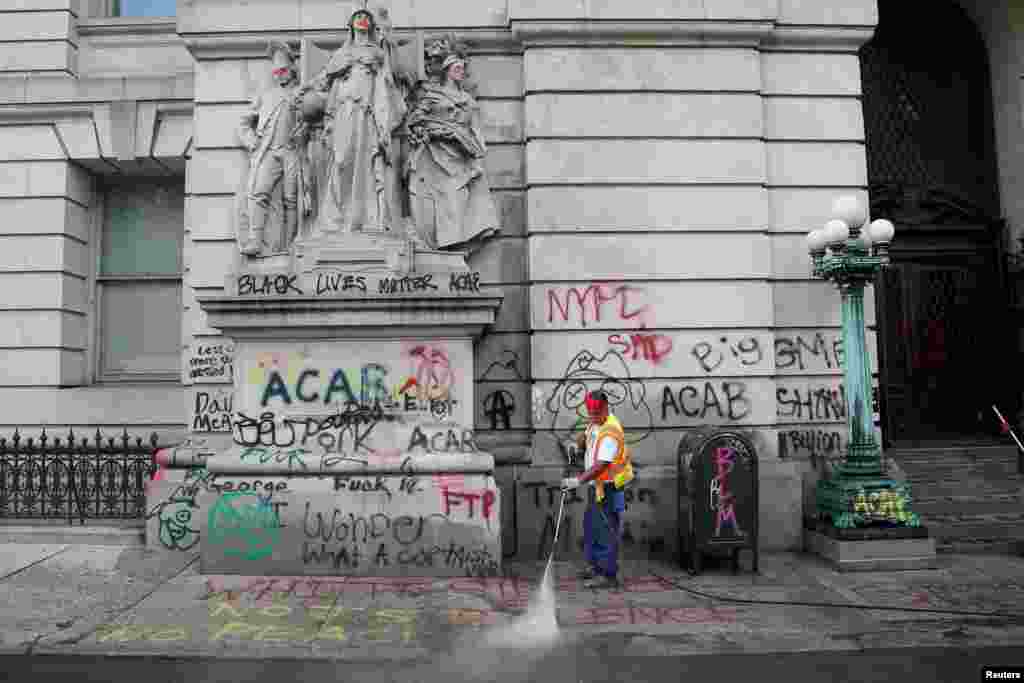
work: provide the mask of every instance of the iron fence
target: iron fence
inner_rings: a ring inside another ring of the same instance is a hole
[[[11,440],[0,438],[0,519],[66,519],[71,524],[76,517],[83,525],[86,519],[142,519],[145,512],[145,484],[157,469],[153,459],[158,441],[157,433],[152,433],[147,444],[138,436],[133,444],[125,429],[120,438],[108,437],[105,445],[98,429],[91,445],[87,436],[78,441],[73,431],[69,431],[66,441],[48,437],[45,428],[37,442],[31,438],[23,440],[17,429]]]

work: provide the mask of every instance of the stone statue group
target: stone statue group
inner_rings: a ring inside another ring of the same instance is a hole
[[[273,86],[256,97],[243,119],[238,135],[250,154],[250,167],[239,213],[239,243],[242,254],[256,256],[286,252],[293,242],[342,240],[353,232],[386,235],[412,241],[418,249],[467,249],[500,229],[484,167],[485,151],[476,99],[463,88],[468,58],[452,37],[433,41],[423,52],[423,74],[397,64],[397,43],[391,38],[387,10],[358,9],[351,15],[345,40],[316,75],[300,83],[295,55],[285,43],[270,43]]]

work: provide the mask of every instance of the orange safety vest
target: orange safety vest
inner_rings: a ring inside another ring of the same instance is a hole
[[[596,429],[593,445],[595,456],[599,452],[602,439],[611,438],[616,442],[616,454],[612,463],[595,479],[596,495],[598,501],[602,501],[604,497],[604,486],[606,482],[612,482],[616,489],[622,489],[633,480],[634,476],[630,450],[626,444],[624,430],[618,419],[614,415],[609,415],[605,423],[599,426],[591,426],[590,429]]]

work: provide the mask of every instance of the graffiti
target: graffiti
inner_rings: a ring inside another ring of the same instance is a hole
[[[670,354],[673,349],[673,341],[668,337],[661,334],[651,334],[644,332],[636,332],[625,337],[619,334],[609,335],[608,342],[626,357],[632,354],[632,361],[642,360],[657,365]]]
[[[195,383],[212,382],[229,382],[233,380],[234,345],[227,343],[209,344],[199,343],[195,346],[194,351],[187,364],[189,378]]]
[[[183,482],[172,491],[168,498],[155,505],[146,515],[147,520],[158,518],[158,538],[162,546],[168,550],[187,551],[196,546],[200,538],[199,530],[193,527],[192,514],[199,507],[195,499],[201,490],[209,490],[213,487],[216,476],[201,468],[193,468],[186,471]]]
[[[820,359],[823,361],[826,369],[838,369],[842,367],[843,357],[843,343],[841,335],[834,337],[829,344],[821,332],[815,332],[810,343],[802,336],[798,335],[791,337],[777,337],[774,344],[777,369],[797,368],[803,370]]]
[[[292,471],[301,470],[305,472],[308,468],[304,457],[313,453],[306,448],[292,448],[286,451],[269,449],[264,447],[245,447],[239,455],[239,459],[244,462],[256,462],[261,465],[269,463],[280,464],[287,463],[287,470]]]
[[[945,320],[926,320],[918,321],[916,333],[913,325],[908,320],[901,321],[898,327],[900,337],[910,344],[912,339],[917,341],[917,347],[911,354],[911,369],[916,370],[938,370],[943,369],[948,359],[947,350]]]
[[[647,326],[645,316],[649,311],[648,305],[636,306],[636,299],[643,295],[643,289],[624,284],[594,283],[583,289],[572,287],[562,289],[550,288],[546,290],[547,312],[547,319],[550,324],[557,318],[564,322],[575,322],[585,328],[588,324],[607,323],[629,323],[639,327]]]
[[[315,291],[318,296],[327,293],[334,293],[355,290],[363,293],[367,293],[366,276],[361,276],[345,275],[338,273],[317,273],[315,283]]]
[[[481,381],[495,378],[491,377],[492,371],[504,371],[505,377],[500,377],[496,379],[512,379],[525,381],[525,377],[522,374],[519,368],[520,359],[518,353],[513,350],[504,348],[499,355],[499,359],[491,362],[480,377]]]
[[[220,390],[218,391],[196,391],[194,400],[191,423],[191,432],[232,432],[232,419],[233,393],[229,390]]]
[[[119,643],[137,641],[168,642],[189,640],[191,636],[191,627],[184,625],[154,625],[132,624],[103,624],[98,626],[95,633],[96,641],[100,643],[113,642]]]
[[[733,536],[745,536],[745,532],[740,529],[735,511],[735,497],[729,489],[728,484],[729,475],[735,466],[736,452],[730,447],[717,447],[715,451],[715,476],[710,480],[709,497],[709,508],[716,513],[716,520],[714,536],[721,537],[721,532],[724,525],[732,528]]]
[[[254,479],[237,481],[227,480],[222,480],[210,483],[210,488],[215,491],[220,493],[241,492],[262,492],[266,494],[266,498],[271,498],[273,494],[288,490],[288,482],[284,480],[273,481],[267,480]]]
[[[776,389],[777,411],[777,416],[781,418],[791,418],[797,421],[805,420],[810,421],[837,421],[846,419],[846,401],[844,388],[841,384],[838,388],[827,387],[809,388],[804,389],[780,387]]]
[[[761,363],[765,357],[759,341],[756,337],[746,337],[739,340],[735,346],[730,344],[728,337],[723,336],[718,340],[719,344],[725,347],[725,351],[715,347],[709,341],[703,341],[695,344],[691,351],[704,371],[710,373],[715,371],[721,366],[725,359],[725,352],[729,352],[745,366],[752,366]]]
[[[449,292],[480,292],[480,272],[473,272],[471,273],[451,273],[449,281]]]
[[[529,543],[537,542],[536,551],[538,560],[546,558],[553,540],[562,493],[561,486],[540,482],[528,482],[517,485],[521,494],[516,530],[516,534],[529,533]],[[622,542],[624,547],[643,546],[650,552],[661,552],[665,547],[664,529],[657,523],[656,511],[660,498],[654,489],[643,487],[627,487],[624,491],[626,506],[630,512],[623,521]],[[566,493],[563,517],[559,531],[559,554],[582,549],[583,545],[580,522],[586,503],[584,489],[573,489]]]
[[[490,419],[491,429],[495,430],[499,429],[499,421],[501,425],[500,429],[507,430],[511,428],[511,418],[515,411],[515,403],[512,394],[506,390],[502,389],[491,392],[483,400],[484,415]]]
[[[841,455],[843,451],[845,440],[844,432],[818,429],[780,431],[779,433],[780,445],[780,457],[809,457],[814,463],[819,458],[832,459]]]
[[[479,452],[473,431],[465,428],[459,432],[453,429],[449,429],[435,432],[428,437],[419,426],[415,426],[411,435],[407,451],[421,449],[431,452],[440,452],[444,453],[461,452]]]
[[[371,405],[377,403],[390,403],[391,393],[385,384],[386,368],[378,363],[367,363],[361,369],[360,374],[359,393],[354,392],[348,372],[342,368],[334,369],[321,401],[326,405],[331,403],[335,394],[341,395],[344,403],[355,403],[361,405]],[[319,369],[306,368],[299,374],[295,383],[294,391],[290,392],[279,370],[271,370],[261,394],[260,405],[265,408],[273,397],[280,398],[286,406],[292,404],[292,394],[300,403],[312,403],[320,400],[320,391],[308,392],[306,383],[321,376]]]
[[[448,516],[441,514],[391,516],[382,512],[367,515],[345,514],[336,507],[329,513],[311,511],[311,503],[307,502],[303,523],[303,530],[308,540],[303,542],[302,557],[304,564],[325,564],[337,569],[353,569],[364,565],[375,567],[401,566],[454,568],[472,575],[489,575],[498,572],[498,562],[485,547],[473,548],[452,541],[447,545],[424,545],[423,541],[436,541],[438,529],[448,525]],[[376,544],[376,552],[366,546]],[[343,545],[333,548],[328,543]]]
[[[476,502],[480,503],[480,514],[484,520],[489,521],[493,518],[492,512],[493,506],[498,498],[494,490],[485,490],[473,493],[462,491],[452,491],[445,485],[441,489],[445,516],[450,516],[452,506],[459,507],[465,506],[467,510],[467,517],[473,520]]]
[[[455,383],[454,371],[451,366],[449,358],[445,350],[439,347],[425,344],[417,344],[408,351],[408,356],[414,360],[414,377],[410,380],[420,398],[444,399],[449,397],[450,392]],[[400,391],[404,394],[411,385],[408,381]]]
[[[285,448],[298,444],[305,448],[312,438],[326,453],[342,453],[348,440],[353,451],[375,452],[366,442],[381,421],[392,422],[401,420],[398,416],[384,413],[379,404],[369,408],[353,403],[347,403],[343,411],[321,418],[314,417],[277,419],[272,412],[263,412],[258,420],[239,412],[234,431],[234,443],[251,448],[259,446]]]
[[[344,454],[331,454],[325,453],[314,457],[319,459],[319,465],[312,468],[305,458],[313,455],[312,451],[301,447],[278,449],[259,446],[243,447],[239,453],[239,461],[261,465],[285,465],[282,469],[289,472],[300,472],[312,474],[321,473],[326,473],[344,463],[353,463],[361,465],[369,464],[367,460]]]
[[[289,419],[277,420],[273,412],[265,412],[261,414],[258,420],[238,411],[233,431],[233,439],[236,444],[248,447],[255,447],[261,445],[269,447],[274,446],[282,448],[294,445],[296,441],[296,432],[294,424]]]
[[[334,491],[344,491],[371,493],[378,492],[384,493],[389,501],[392,499],[392,493],[386,482],[384,477],[379,475],[373,479],[352,477],[350,476],[336,475],[334,478]]]
[[[288,503],[270,503],[268,499],[251,492],[223,493],[211,507],[208,517],[208,539],[212,544],[228,546],[222,549],[225,555],[242,557],[251,560],[261,559],[271,554],[279,539],[281,525],[278,506],[284,506]],[[233,547],[236,540],[242,547]]]
[[[237,290],[238,296],[258,295],[285,295],[291,293],[304,294],[297,282],[299,274],[258,275],[246,274],[237,277]]]
[[[319,543],[319,549],[307,541],[303,543],[302,556],[304,564],[327,564],[335,570],[359,568],[364,557],[368,559],[367,565],[379,568],[388,567],[394,563],[398,566],[409,566],[419,568],[443,568],[460,570],[471,576],[485,576],[498,574],[499,563],[486,548],[471,549],[452,541],[447,546],[435,545],[431,547],[403,548],[395,552],[385,544],[380,544],[377,551],[372,556],[361,553],[359,546],[343,547],[333,550],[327,548],[327,543]]]
[[[420,596],[430,594],[441,594],[486,596],[491,603],[503,604],[522,598],[528,600],[532,587],[525,578],[516,576],[449,578],[414,577],[344,576],[320,577],[242,577],[210,576],[206,578],[207,597],[218,610],[230,611],[233,619],[241,620],[245,615],[255,620],[258,614],[269,613],[252,609],[243,609],[223,599],[228,596],[236,602],[243,597],[258,607],[280,610],[287,600],[297,600],[310,609],[321,609],[321,605],[335,604],[340,596],[361,595],[374,599],[384,596]],[[656,576],[623,576],[621,590],[625,593],[661,593],[676,590],[672,584]],[[558,592],[577,593],[583,590],[583,580],[570,575],[558,578],[553,588]]]
[[[738,615],[736,609],[726,608],[673,607],[630,605],[621,606],[583,608],[578,611],[572,623],[579,625],[665,624],[718,624],[735,622]]]
[[[637,414],[638,422],[626,425],[627,443],[634,444],[649,437],[653,429],[653,416],[646,399],[646,386],[640,381],[634,380],[622,355],[615,351],[609,351],[599,357],[584,349],[571,359],[563,375],[546,401],[546,408],[551,417],[551,427],[557,442],[571,436],[575,428],[557,430],[558,417],[566,412],[575,417],[582,418],[585,397],[588,391],[602,389],[608,396],[610,409],[614,415],[617,407],[630,408]]]
[[[747,393],[747,387],[745,383],[737,381],[724,381],[717,385],[711,382],[704,382],[702,390],[692,385],[683,385],[677,391],[666,385],[663,390],[661,414],[663,421],[668,419],[670,408],[674,417],[682,415],[690,418],[707,419],[710,415],[721,420],[733,422],[745,419],[751,412],[752,405]]]
[[[872,491],[869,495],[861,487],[852,503],[853,511],[861,523],[880,521],[901,524],[905,524],[911,521],[915,516],[906,509],[907,501],[904,495],[900,492],[889,489]]]
[[[421,276],[385,277],[380,280],[378,284],[378,293],[385,294],[408,293],[438,290],[438,286],[432,282],[433,274],[426,274]]]

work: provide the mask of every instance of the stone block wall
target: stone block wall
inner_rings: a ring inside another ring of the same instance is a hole
[[[184,173],[191,135],[192,63],[171,22],[154,23],[141,32],[87,19],[78,0],[16,0],[0,9],[0,238],[0,279],[5,294],[0,295],[0,344],[6,361],[0,369],[0,404],[5,405],[4,434],[18,427],[29,437],[44,427],[63,436],[68,426],[119,434],[123,428],[145,437],[154,429],[166,439],[181,434],[180,388],[173,385],[95,385],[94,370],[96,347],[95,273],[102,206],[97,188],[104,176]]]
[[[579,388],[611,383],[642,469],[636,502],[638,548],[672,548],[675,457],[684,430],[709,423],[740,428],[752,435],[761,457],[764,547],[795,547],[799,542],[799,482],[811,456],[839,452],[845,432],[845,406],[836,391],[841,383],[838,292],[811,277],[802,235],[826,218],[833,197],[850,190],[867,196],[857,48],[869,37],[877,17],[873,1],[721,0],[710,2],[488,0],[474,3],[394,1],[391,16],[401,37],[455,32],[471,43],[470,73],[483,111],[489,178],[505,231],[471,258],[484,283],[506,295],[498,321],[476,345],[475,425],[479,446],[503,461],[530,454],[535,464],[499,466],[506,552],[541,537],[549,510],[528,503],[534,486],[557,483],[565,457],[558,442],[574,424]],[[75,9],[56,0],[19,0],[17,22],[36,21],[45,43],[73,45],[76,56],[55,67],[51,57],[0,59],[0,103],[21,105],[16,128],[0,128],[0,211],[10,249],[0,251],[0,277],[37,286],[0,295],[0,317],[11,320],[0,342],[26,362],[2,370],[0,398],[15,406],[11,424],[104,424],[156,424],[199,433],[229,431],[231,346],[207,324],[195,298],[220,289],[237,256],[234,238],[235,197],[248,163],[234,132],[250,97],[268,85],[267,38],[336,40],[350,8],[330,0],[295,3],[255,0],[241,13],[233,0],[182,2],[174,28],[137,35],[76,21]],[[152,160],[187,174],[182,337],[182,387],[45,389],[87,383],[90,345],[91,182],[114,169],[135,171]],[[874,325],[873,297],[867,296],[867,323]]]

